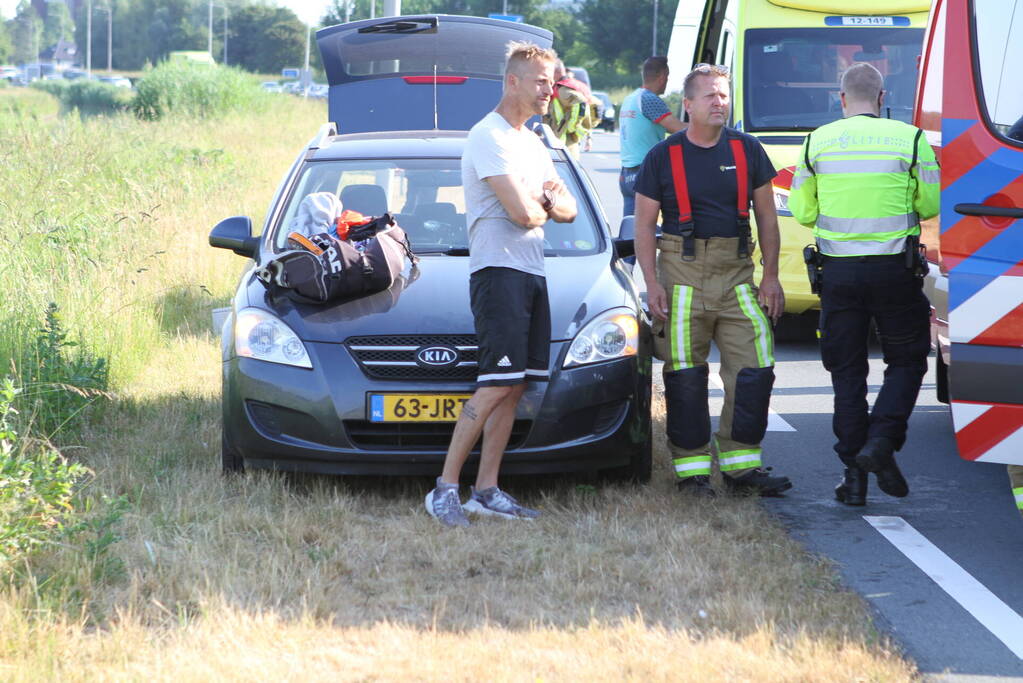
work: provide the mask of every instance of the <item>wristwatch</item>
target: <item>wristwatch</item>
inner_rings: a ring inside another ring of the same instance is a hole
[[[543,191],[543,197],[541,204],[544,211],[549,213],[554,208],[556,201],[556,196],[552,189],[546,188]]]

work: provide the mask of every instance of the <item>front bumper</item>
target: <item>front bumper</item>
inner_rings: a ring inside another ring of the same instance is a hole
[[[223,362],[223,404],[225,439],[245,460],[247,467],[340,474],[404,475],[437,473],[443,463],[453,423],[374,424],[368,420],[367,394],[377,392],[469,393],[475,388],[471,382],[417,382],[368,379],[342,344],[305,343],[315,367],[310,370],[236,357]],[[554,361],[550,383],[530,383],[518,407],[515,427],[501,468],[504,473],[540,473],[603,469],[627,464],[650,436],[650,354],[568,369],[560,368],[566,343],[552,343],[551,356]],[[466,467],[471,470],[478,456],[472,455]]]

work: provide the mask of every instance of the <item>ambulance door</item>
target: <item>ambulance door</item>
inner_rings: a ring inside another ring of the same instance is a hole
[[[949,329],[951,344],[949,383],[957,442],[962,458],[970,460],[1023,464],[1023,92],[1019,79],[1023,69],[1023,0],[947,0],[945,71],[942,123],[941,253],[949,275]]]

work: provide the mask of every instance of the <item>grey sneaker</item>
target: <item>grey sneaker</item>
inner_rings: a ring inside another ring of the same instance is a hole
[[[450,527],[468,527],[470,523],[463,511],[459,498],[457,485],[442,483],[438,477],[437,486],[427,494],[425,500],[425,506],[428,513],[444,525]]]
[[[532,520],[540,516],[540,512],[521,505],[512,497],[495,486],[478,491],[472,486],[470,499],[463,507],[464,511],[470,514],[476,514],[484,516],[493,516],[510,519]]]

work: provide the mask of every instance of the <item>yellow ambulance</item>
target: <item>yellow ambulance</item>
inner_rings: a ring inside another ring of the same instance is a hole
[[[800,314],[819,307],[819,299],[810,292],[801,249],[812,241],[810,231],[793,220],[786,204],[792,175],[805,135],[818,127],[842,117],[838,83],[843,72],[852,62],[869,62],[884,74],[886,95],[882,115],[911,123],[923,38],[931,0],[706,0],[699,25],[690,18],[677,22],[671,38],[677,55],[670,65],[672,76],[683,77],[693,63],[703,62],[729,65],[733,75],[732,126],[760,138],[779,174],[773,181],[782,239],[781,278],[786,294],[786,312]],[[678,10],[692,14],[692,6],[680,1]],[[689,47],[693,50],[691,62],[679,53]]]

